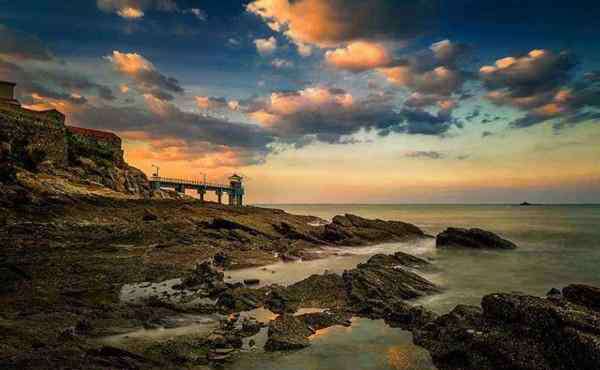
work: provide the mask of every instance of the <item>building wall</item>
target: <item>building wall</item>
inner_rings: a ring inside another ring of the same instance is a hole
[[[10,83],[5,83],[0,81],[0,99],[13,100],[14,98],[14,85]]]
[[[0,140],[4,150],[8,150],[13,157],[24,162],[49,160],[59,165],[66,164],[67,158],[67,151],[65,133],[64,116],[55,111],[47,114],[40,112],[35,112],[10,104],[0,104]]]
[[[67,127],[67,140],[69,155],[73,161],[80,157],[85,157],[99,161],[108,161],[118,167],[123,167],[125,163],[123,157],[123,152],[120,138],[114,134],[72,127]]]

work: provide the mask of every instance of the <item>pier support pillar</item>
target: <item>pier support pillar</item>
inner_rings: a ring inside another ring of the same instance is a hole
[[[161,186],[161,185],[160,181],[154,181],[153,180],[152,185],[153,190],[157,191],[160,190]]]
[[[243,196],[242,194],[238,194],[236,198],[236,202],[238,207],[242,207],[243,205]]]
[[[217,190],[216,194],[217,194],[218,199],[218,203],[221,204],[222,204],[222,196],[223,192],[221,190]]]
[[[175,190],[179,193],[185,193],[185,186],[183,185],[177,185],[175,188]]]
[[[205,201],[205,198],[206,190],[202,189],[198,189],[197,191],[200,201],[203,202]]]
[[[229,194],[228,192],[229,206],[234,206],[236,203],[236,194],[231,192]]]

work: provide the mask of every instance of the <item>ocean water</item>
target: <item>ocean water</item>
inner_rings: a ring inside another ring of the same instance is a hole
[[[492,231],[516,243],[520,248],[509,251],[436,250],[434,240],[389,244],[360,248],[342,248],[344,255],[321,260],[269,266],[265,269],[251,269],[235,272],[233,277],[256,276],[270,283],[290,284],[314,273],[321,273],[326,270],[339,272],[352,267],[377,253],[393,253],[399,250],[429,259],[437,266],[439,271],[422,275],[444,288],[444,293],[425,298],[417,302],[439,313],[446,313],[458,304],[479,304],[483,295],[499,292],[518,292],[542,296],[553,287],[561,288],[571,283],[585,283],[600,286],[600,205],[561,205],[522,207],[511,205],[279,205],[270,207],[283,209],[291,213],[313,215],[328,219],[338,214],[350,213],[365,217],[414,223],[433,236],[448,227],[478,227]],[[312,345],[307,349],[288,354],[276,354],[252,353],[242,362],[232,365],[231,369],[278,369],[282,370],[327,369],[405,369],[424,370],[435,369],[426,351],[412,344],[411,333],[388,327],[380,321],[355,319],[351,328],[330,328],[311,339]]]

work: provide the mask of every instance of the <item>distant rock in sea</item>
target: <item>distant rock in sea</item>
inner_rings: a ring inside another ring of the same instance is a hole
[[[484,249],[514,249],[518,247],[515,244],[508,240],[502,238],[494,233],[484,230],[476,228],[469,229],[459,228],[447,228],[445,231],[437,235],[436,240],[436,247],[441,248],[461,248]]]
[[[530,203],[525,201],[526,202],[523,202],[519,205],[522,206],[532,206],[534,205]]]

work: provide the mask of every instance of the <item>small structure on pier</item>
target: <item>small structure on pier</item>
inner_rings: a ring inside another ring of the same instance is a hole
[[[243,199],[245,192],[243,185],[243,177],[236,174],[229,177],[229,184],[225,184],[213,183],[205,181],[180,179],[160,177],[156,174],[150,178],[150,182],[153,189],[158,190],[162,188],[170,188],[180,193],[184,193],[188,189],[196,190],[201,201],[205,201],[205,196],[208,191],[213,191],[217,194],[218,203],[221,204],[223,194],[227,194],[230,206],[243,207]]]

